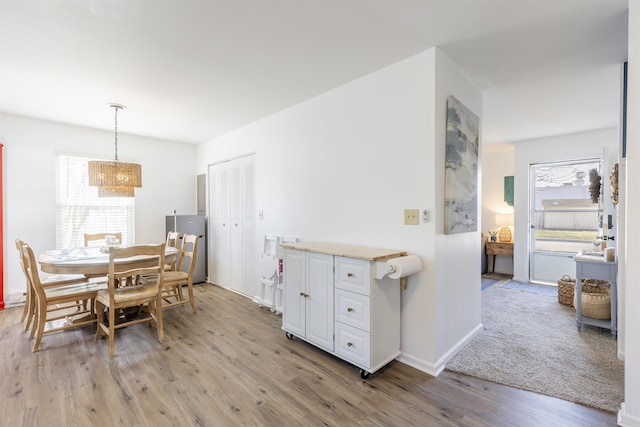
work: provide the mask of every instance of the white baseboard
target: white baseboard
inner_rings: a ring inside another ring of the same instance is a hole
[[[11,294],[7,295],[7,299],[5,301],[5,307],[12,307],[21,306],[25,304],[26,302],[26,294],[24,293],[14,293],[16,294]]]
[[[434,363],[425,360],[408,354],[404,352],[395,360],[397,360],[435,377],[436,377],[446,368],[446,363],[450,360],[464,347],[479,333],[483,330],[483,326],[481,322],[468,334],[455,345],[442,357]]]
[[[621,409],[618,411],[617,418],[617,425],[624,427],[640,427],[640,415],[631,415],[626,412],[626,407],[624,401],[621,405]]]

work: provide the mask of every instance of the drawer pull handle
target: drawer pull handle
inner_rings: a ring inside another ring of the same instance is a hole
[[[355,311],[353,308],[349,307],[347,309],[348,313],[349,311],[350,313]]]
[[[348,347],[352,347],[353,345],[353,343],[352,342],[348,342],[347,345]]]
[[[307,296],[308,298],[308,294],[304,293],[305,292],[300,292],[300,296],[302,296],[306,298]]]
[[[352,278],[350,277],[354,277],[354,274],[353,273],[349,273],[348,272],[347,277]]]

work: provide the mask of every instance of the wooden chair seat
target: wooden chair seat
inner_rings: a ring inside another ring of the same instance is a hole
[[[133,286],[125,286],[118,288],[118,292],[114,293],[114,300],[116,304],[132,303],[134,305],[141,300],[140,305],[141,304],[147,301],[150,296],[154,296],[156,293],[155,283],[148,283],[143,285]],[[98,301],[108,303],[109,292],[106,285],[104,290],[100,291],[97,296]]]
[[[184,284],[186,284],[189,277],[189,276],[188,272],[178,271],[165,271],[164,276],[164,282],[167,283],[171,282],[180,281]]]
[[[70,297],[76,298],[79,296],[85,296],[87,297],[82,299],[91,299],[96,298],[98,292],[107,289],[107,283],[87,282],[79,284],[74,284],[45,289],[45,293],[48,299],[52,302]]]
[[[49,287],[65,285],[69,284],[86,282],[87,280],[86,276],[79,274],[69,274],[65,275],[52,275],[41,277],[41,282],[44,287]]]

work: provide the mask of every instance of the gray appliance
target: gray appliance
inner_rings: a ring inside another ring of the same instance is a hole
[[[179,248],[181,248],[182,242],[182,238],[184,234],[196,235],[199,237],[198,242],[198,251],[196,257],[196,264],[193,273],[193,283],[199,283],[206,282],[207,262],[206,221],[206,217],[202,215],[172,215],[166,217],[166,227],[165,236],[169,231],[180,232],[180,241]]]

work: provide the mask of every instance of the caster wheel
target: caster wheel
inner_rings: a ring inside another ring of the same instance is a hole
[[[366,379],[369,378],[370,374],[370,373],[362,369],[360,371],[360,376],[362,379]]]
[[[286,332],[285,335],[287,338],[291,340],[292,338],[293,340],[294,335],[289,332]]]

